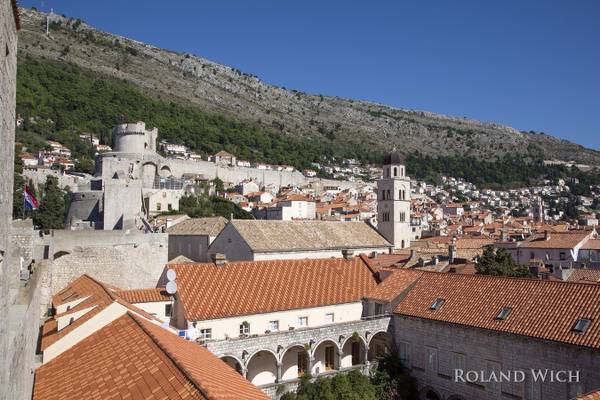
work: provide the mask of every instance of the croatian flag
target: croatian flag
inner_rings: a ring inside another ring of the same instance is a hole
[[[39,205],[38,202],[30,188],[26,185],[24,189],[24,206],[26,210],[37,210]]]

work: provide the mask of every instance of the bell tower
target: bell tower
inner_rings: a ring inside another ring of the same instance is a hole
[[[406,174],[403,156],[395,150],[385,156],[383,168],[383,178],[377,181],[378,207],[378,231],[397,249],[405,248],[410,246],[411,231],[410,224],[410,210],[411,202],[410,179]]]

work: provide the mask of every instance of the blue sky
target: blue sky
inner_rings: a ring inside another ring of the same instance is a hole
[[[398,107],[418,109],[508,124],[520,130],[542,131],[600,150],[600,1],[592,0],[563,1],[545,0],[460,1],[388,0],[355,1],[321,0],[249,0],[143,1],[21,0],[20,4],[79,18],[98,28],[173,50],[189,52],[258,76],[268,83],[313,93],[369,100]]]

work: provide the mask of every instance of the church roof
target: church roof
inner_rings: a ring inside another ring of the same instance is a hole
[[[384,156],[384,165],[401,164],[405,164],[405,157],[397,151],[393,150],[392,152],[388,153]]]

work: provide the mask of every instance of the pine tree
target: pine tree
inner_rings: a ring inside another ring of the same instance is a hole
[[[65,201],[64,192],[58,187],[58,179],[54,176],[48,175],[44,186],[43,195],[41,200],[39,209],[33,216],[34,224],[42,229],[64,229],[65,211]]]

